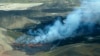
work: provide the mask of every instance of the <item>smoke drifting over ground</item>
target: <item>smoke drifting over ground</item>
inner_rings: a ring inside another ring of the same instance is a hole
[[[34,31],[33,32],[31,28],[28,32],[29,33],[32,35],[37,34],[34,38],[34,36],[32,37],[28,37],[28,39],[25,35],[20,37],[15,41],[18,42],[28,43],[26,44],[31,43],[35,43],[33,44],[40,43],[47,43],[52,42],[56,40],[68,38],[68,37],[73,36],[76,34],[77,30],[80,26],[87,26],[87,27],[90,33],[91,31],[92,33],[92,29],[95,25],[95,23],[97,23],[99,21],[100,17],[99,16],[100,10],[99,6],[100,8],[100,0],[84,0],[80,2],[82,3],[81,4],[80,7],[76,8],[74,8],[74,12],[73,10],[68,16],[67,14],[65,21],[64,19],[63,24],[61,21],[59,16],[52,26],[47,25],[44,30],[39,29]]]

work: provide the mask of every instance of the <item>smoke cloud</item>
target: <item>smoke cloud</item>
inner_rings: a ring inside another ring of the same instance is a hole
[[[45,28],[45,30],[39,29],[35,31],[32,31],[32,29],[29,30],[28,33],[33,34],[38,34],[34,37],[26,37],[24,36],[26,35],[22,36],[16,40],[16,42],[31,43],[35,43],[33,44],[40,43],[47,43],[52,42],[56,40],[63,39],[65,39],[71,36],[75,35],[76,32],[78,28],[82,25],[86,25],[89,29],[91,32],[92,30],[92,29],[97,21],[98,21],[100,17],[99,18],[100,10],[100,0],[82,0],[81,3],[80,7],[74,8],[74,12],[73,10],[68,16],[67,14],[66,18],[63,22],[63,24],[61,21],[59,16],[52,26],[47,25]]]

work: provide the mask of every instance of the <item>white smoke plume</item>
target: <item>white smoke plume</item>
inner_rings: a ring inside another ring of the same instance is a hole
[[[31,39],[30,40],[26,38],[27,40],[23,42],[28,43],[35,43],[33,44],[38,43],[47,43],[52,42],[56,40],[63,39],[67,38],[75,34],[76,30],[78,29],[80,25],[87,25],[87,26],[91,31],[92,28],[99,19],[100,17],[99,18],[100,10],[100,0],[81,0],[81,4],[80,7],[76,8],[74,8],[74,12],[73,10],[68,16],[67,14],[65,21],[64,19],[63,24],[59,18],[58,16],[58,20],[56,20],[54,24],[51,26],[44,27],[47,29],[44,30],[38,29],[38,32],[31,32],[31,30],[28,32],[32,34],[37,33],[38,35],[39,36],[31,37],[27,37]],[[24,40],[23,37],[21,40],[22,35],[20,38],[16,40],[16,42],[20,42]]]

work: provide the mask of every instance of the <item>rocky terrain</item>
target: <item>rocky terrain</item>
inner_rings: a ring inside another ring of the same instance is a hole
[[[21,0],[0,0],[0,56],[100,56],[100,44],[94,43],[95,44],[86,43],[82,43],[84,42],[77,44],[78,43],[74,44],[66,45],[58,47],[55,48],[57,49],[51,50],[46,52],[42,51],[32,55],[28,55],[26,52],[17,50],[13,50],[12,46],[11,45],[16,39],[17,38],[22,35],[25,34],[25,31],[20,31],[26,29],[27,31],[27,28],[34,28],[38,26],[38,27],[42,27],[41,26],[40,24],[45,23],[43,24],[48,24],[48,23],[53,21],[55,20],[57,16],[62,16],[60,17],[65,18],[67,14],[71,12],[72,11],[74,10],[72,9],[79,6],[79,0],[23,0],[25,1]]]

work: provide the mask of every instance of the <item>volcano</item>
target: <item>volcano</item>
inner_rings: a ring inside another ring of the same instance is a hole
[[[76,44],[76,43],[100,43],[100,29],[99,28],[100,28],[100,25],[96,24],[93,30],[92,34],[91,32],[88,32],[88,29],[86,29],[86,27],[82,27],[84,30],[83,32],[80,32],[76,34],[75,36],[71,36],[71,37],[62,40],[57,40],[50,43],[36,43],[35,45],[34,43],[28,43],[27,45],[26,43],[20,43],[20,42],[18,43],[18,42],[16,43],[17,42],[11,44],[12,47],[13,47],[14,50],[20,50],[20,51],[25,51],[27,54],[34,54],[38,52],[41,52],[41,51],[49,51],[51,50],[54,49],[60,46],[65,46],[65,45]],[[42,25],[42,24],[40,24],[42,27],[45,27],[45,25],[44,24]],[[33,29],[33,31],[39,28],[38,28]],[[79,31],[79,29],[77,31]],[[31,29],[29,28],[29,29]],[[80,34],[80,33],[82,33]],[[80,28],[81,29],[81,28]],[[26,32],[27,32],[27,31]]]
[[[23,49],[27,52],[36,52],[38,50],[40,51],[42,47],[44,51],[45,49],[48,50],[45,47],[49,48],[49,50],[53,49],[54,47],[61,46],[69,44],[79,43],[83,42],[81,43],[97,43],[95,42],[99,43],[99,39],[100,40],[98,36],[100,35],[100,23],[97,22],[100,22],[100,14],[99,16],[100,11],[98,7],[100,6],[99,2],[98,4],[99,0],[94,1],[92,0],[83,0],[85,1],[81,1],[81,3],[80,7],[74,8],[73,11],[68,14],[65,18],[66,19],[61,20],[63,19],[61,17],[57,17],[56,20],[53,21],[53,24],[51,21],[50,23],[45,25],[46,26],[39,25],[41,26],[34,29],[32,28],[27,28],[27,30],[26,31],[22,30],[23,33],[24,31],[27,35],[23,35],[18,38],[12,46],[17,47],[19,49]],[[28,34],[30,36],[27,36]],[[97,6],[94,6],[95,5]],[[33,51],[34,50],[36,51]]]

